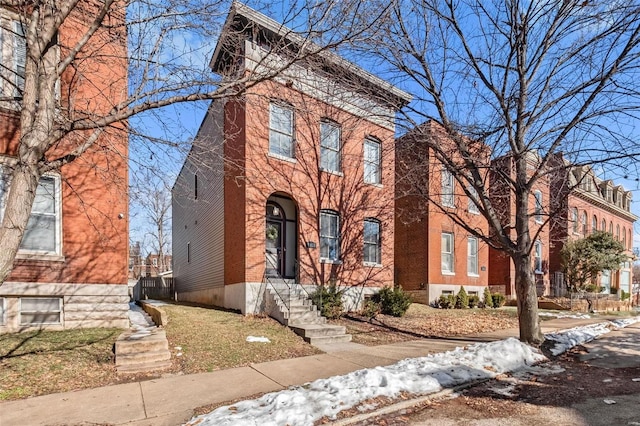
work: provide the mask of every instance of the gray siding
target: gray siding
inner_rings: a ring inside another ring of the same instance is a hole
[[[172,190],[172,207],[173,271],[176,282],[176,289],[178,293],[204,290],[224,286],[224,169],[223,165],[224,117],[224,101],[220,100],[213,102],[203,122],[189,154]],[[195,199],[195,178],[197,174],[197,199]],[[187,251],[189,245],[189,260]]]

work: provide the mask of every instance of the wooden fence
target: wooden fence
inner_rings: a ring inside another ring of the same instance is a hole
[[[134,288],[134,300],[155,299],[173,300],[175,291],[173,278],[167,277],[140,277]]]

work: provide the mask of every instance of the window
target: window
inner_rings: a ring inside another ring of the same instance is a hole
[[[633,242],[632,233],[631,229],[629,229],[628,234],[628,249],[631,250]]]
[[[625,249],[627,248],[627,239],[626,234],[627,236],[626,227],[623,227],[622,230],[622,244]]]
[[[269,153],[284,157],[294,158],[293,117],[293,110],[290,106],[286,106],[282,104],[270,103],[270,125],[269,148]]]
[[[381,145],[379,141],[370,138],[366,138],[364,144],[364,183],[379,184],[381,183]]]
[[[61,230],[60,181],[59,177],[46,175],[41,177],[37,187],[30,217],[20,247],[22,251],[38,252],[38,254],[61,254]],[[4,213],[4,201],[9,188],[9,176],[4,173],[0,165],[0,219]]]
[[[619,241],[620,241],[620,226],[618,225],[616,225],[616,240]]]
[[[575,233],[579,232],[578,231],[578,209],[573,207],[572,212],[573,231]]]
[[[601,224],[601,229],[602,231],[606,231],[607,228],[606,219],[603,218]]]
[[[340,253],[339,228],[339,217],[336,212],[328,210],[323,210],[320,214],[320,252],[321,260],[324,260],[332,262],[339,260]]]
[[[0,59],[1,67],[5,72],[1,72],[6,78],[0,78],[0,95],[19,97],[24,86],[25,67],[26,57],[26,44],[24,28],[21,22],[14,20],[6,21],[6,27],[0,27]],[[6,55],[7,49],[4,49],[5,57],[2,56],[3,51],[2,46],[9,49],[10,54]]]
[[[188,242],[187,245],[187,263],[190,263],[191,259],[191,253],[190,246],[190,242]]]
[[[381,250],[380,237],[381,233],[380,230],[381,226],[379,221],[374,219],[366,219],[364,222],[364,228],[363,232],[364,240],[364,262],[368,263],[381,264]]]
[[[598,220],[596,215],[594,215],[592,219],[592,233],[597,231],[598,224]]]
[[[320,166],[324,171],[339,172],[340,170],[340,135],[341,137],[340,127],[333,123],[324,121],[320,123]]]
[[[542,274],[543,272],[542,257],[542,245],[541,241],[536,241],[534,244],[534,270],[536,274]]]
[[[2,297],[0,297],[0,325],[5,325],[6,323],[6,317],[5,312],[6,314],[6,308],[5,303],[6,298]]]
[[[452,173],[447,169],[443,167],[441,172],[442,176],[442,186],[441,205],[448,207],[454,207],[454,178]]]
[[[467,271],[468,275],[477,276],[478,274],[478,242],[477,238],[473,237],[468,237],[467,254]]]
[[[156,258],[155,257],[152,261],[152,265],[155,267],[159,266],[158,265],[158,259]]]
[[[588,231],[587,222],[587,215],[586,211],[583,211],[582,218],[581,217],[582,230],[582,234],[585,235],[586,235]]]
[[[20,298],[20,325],[61,324],[62,298]]]
[[[195,175],[194,176],[194,199],[197,200],[198,198],[198,178],[197,174]]]
[[[478,194],[475,188],[471,186],[468,187],[468,192],[470,195],[468,202],[468,209],[469,213],[475,214],[479,214],[480,213],[478,205],[472,200],[474,199],[478,200]]]
[[[534,190],[535,206],[535,220],[538,224],[543,222],[542,216],[543,208],[542,199],[542,195],[541,191],[537,190],[535,192]]]
[[[454,244],[453,233],[443,232],[441,239],[441,265],[442,273],[449,274],[455,274],[454,265]]]
[[[611,221],[609,225],[609,232],[613,237],[613,222]]]

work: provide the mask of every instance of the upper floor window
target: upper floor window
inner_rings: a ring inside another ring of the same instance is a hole
[[[381,143],[375,139],[367,138],[364,143],[364,183],[379,184],[381,183]]]
[[[443,167],[441,173],[442,182],[441,193],[441,205],[448,207],[454,207],[454,177],[452,173],[447,169]]]
[[[320,252],[321,260],[332,261],[338,261],[340,256],[340,236],[339,232],[340,226],[340,218],[336,211],[329,210],[322,210],[320,213]]]
[[[294,116],[292,107],[284,104],[271,102],[270,107],[270,116],[269,153],[290,158],[295,158],[294,147],[294,139],[293,135],[294,129]]]
[[[467,256],[467,271],[468,275],[473,276],[478,276],[478,239],[474,237],[468,237]]]
[[[476,189],[472,186],[468,186],[468,192],[470,196],[468,200],[468,209],[469,213],[475,214],[479,214],[480,213],[479,208],[475,201],[473,199],[478,200],[478,193]]]
[[[622,244],[625,249],[627,248],[627,236],[626,227],[623,227],[622,230]]]
[[[584,235],[586,235],[588,231],[587,219],[587,215],[586,211],[583,211],[582,218],[581,217],[582,233]]]
[[[542,192],[538,190],[536,190],[535,192],[534,190],[535,206],[535,213],[534,217],[536,222],[538,223],[542,223],[543,221],[542,217],[543,207]]]
[[[3,20],[0,16],[0,75],[5,78],[0,78],[0,95],[5,96],[9,96],[20,97],[24,86],[26,55],[26,44],[24,28],[22,22],[15,20]]]
[[[381,226],[379,221],[375,219],[365,219],[363,232],[364,246],[364,255],[363,260],[367,263],[381,264]]]
[[[154,267],[157,267],[158,265],[158,260],[157,258],[153,258],[152,263]]]
[[[609,232],[613,237],[613,222],[611,221],[609,225]]]
[[[441,235],[441,269],[443,273],[447,274],[451,274],[455,273],[454,264],[454,238],[453,233],[443,232]]]
[[[606,219],[603,218],[601,224],[601,229],[602,231],[606,231],[607,228]]]
[[[596,215],[594,215],[592,219],[592,233],[597,231],[598,224],[598,220]]]
[[[578,209],[573,207],[572,212],[573,232],[576,233],[578,232],[578,226],[579,228],[578,219]]]
[[[534,272],[538,274],[542,274],[543,272],[542,257],[542,242],[538,240],[534,243]]]
[[[20,250],[37,254],[52,254],[57,255],[61,254],[61,201],[60,178],[56,176],[45,175],[41,177],[36,189],[36,193],[28,222],[20,246]],[[0,165],[0,218],[4,216],[5,200],[10,184],[8,177]]]
[[[340,170],[340,127],[334,123],[324,121],[320,123],[320,166],[324,171],[339,172]]]
[[[616,225],[616,240],[620,241],[620,226],[618,225]]]

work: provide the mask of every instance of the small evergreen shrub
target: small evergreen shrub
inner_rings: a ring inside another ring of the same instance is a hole
[[[500,293],[494,293],[493,295],[492,293],[493,308],[498,308],[504,305],[506,301],[506,296]]]
[[[625,291],[625,290],[620,289],[620,300],[623,301],[624,301],[630,298],[630,293]]]
[[[381,313],[397,317],[402,317],[408,309],[411,303],[411,296],[403,291],[400,287],[391,288],[389,287],[385,287],[372,296],[371,300],[375,303],[379,303],[381,309]]]
[[[370,319],[372,319],[376,317],[380,312],[381,314],[381,307],[380,303],[376,302],[375,302],[371,299],[366,299],[361,313],[364,316]]]
[[[339,290],[333,285],[331,286],[320,286],[311,296],[311,300],[320,310],[322,315],[330,319],[335,319],[339,318],[343,315],[344,311],[343,303],[342,299],[343,291]]]
[[[490,287],[486,287],[484,291],[483,298],[483,307],[486,308],[492,308],[493,306],[493,300],[491,292],[489,288]]]
[[[459,291],[456,296],[455,307],[457,309],[465,309],[469,307],[469,298],[463,286],[462,285]]]
[[[451,294],[446,295],[442,294],[439,298],[437,302],[437,307],[443,309],[453,309],[455,306],[455,296]]]
[[[479,296],[475,295],[470,295],[468,299],[468,304],[469,308],[477,308],[480,304],[480,300]]]

